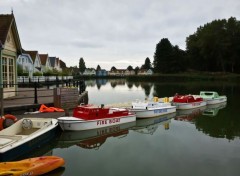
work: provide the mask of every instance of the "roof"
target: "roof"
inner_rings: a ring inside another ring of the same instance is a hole
[[[34,63],[36,58],[36,57],[38,53],[38,51],[24,51],[24,53],[29,54],[31,57],[33,61]]]
[[[48,54],[39,54],[39,55],[42,65],[46,65],[47,60],[48,58]]]
[[[60,67],[62,68],[66,68],[66,66],[65,61],[64,63],[61,59],[60,61]]]
[[[49,57],[51,67],[55,67],[55,63],[56,57]]]
[[[19,36],[18,33],[16,24],[15,19],[13,14],[1,14],[0,17],[0,41],[1,45],[4,45],[6,41],[7,37],[8,34],[11,27],[13,28],[13,34],[15,39],[16,45],[16,47],[19,53],[23,52],[22,51],[22,49]]]
[[[2,44],[4,44],[6,40],[7,36],[9,30],[13,19],[13,15],[0,15],[0,40]]]
[[[109,72],[116,73],[122,72],[122,73],[126,72],[126,69],[117,69],[115,70],[116,69],[112,70]]]

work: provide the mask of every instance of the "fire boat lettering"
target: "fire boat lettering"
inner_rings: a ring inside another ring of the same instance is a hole
[[[97,121],[97,125],[103,125],[107,124],[107,120],[99,120],[101,121]]]
[[[119,117],[118,119],[110,119],[109,122],[110,124],[115,123],[121,122],[120,121]]]
[[[97,121],[97,125],[105,125],[109,124],[118,123],[120,122],[120,118],[118,118],[116,119],[102,120]]]

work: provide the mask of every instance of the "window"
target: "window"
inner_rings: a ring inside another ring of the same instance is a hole
[[[14,64],[14,59],[12,58],[3,57],[2,59],[2,63],[3,77],[3,87],[6,88],[10,88],[14,87],[15,79]]]

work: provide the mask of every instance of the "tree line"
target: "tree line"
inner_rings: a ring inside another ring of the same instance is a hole
[[[177,45],[173,46],[167,38],[163,38],[156,46],[156,50],[154,54],[153,66],[155,73],[176,73],[183,72],[191,70],[211,72],[221,72],[240,73],[240,22],[233,17],[232,17],[227,20],[226,19],[220,20],[215,20],[211,22],[199,27],[195,33],[191,35],[186,38],[186,50],[181,50]]]
[[[147,56],[143,65],[139,67],[138,66],[134,68],[130,65],[126,68],[129,70],[133,70],[137,73],[139,69],[153,69],[154,73],[176,73],[192,71],[214,72],[233,73],[240,73],[240,21],[233,17],[229,18],[230,19],[215,20],[202,26],[198,27],[195,33],[190,35],[186,39],[186,50],[182,50],[176,45],[172,45],[168,38],[162,38],[159,43],[156,44],[156,49],[153,58],[153,64],[150,60]],[[79,63],[79,69],[82,74],[86,68],[83,58],[80,58]],[[117,69],[114,65],[111,69],[111,71]],[[102,68],[98,65],[96,71]]]

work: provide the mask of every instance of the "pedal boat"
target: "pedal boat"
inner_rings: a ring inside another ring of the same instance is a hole
[[[167,102],[162,102],[158,101],[158,97],[154,97],[153,100],[149,100],[141,101],[137,100],[133,102],[132,103],[132,108],[128,109],[132,112],[136,114],[136,118],[147,118],[156,117],[162,115],[164,115],[176,112],[176,106],[172,106],[171,103]]]
[[[122,124],[125,123],[136,121],[136,116],[128,110],[124,108],[116,108],[104,107],[104,105],[101,105],[101,107],[96,106],[92,105],[81,105],[73,109],[73,116],[65,117],[59,117],[58,120],[60,126],[63,131],[72,131],[87,130],[105,127]]]
[[[172,105],[177,107],[176,108],[177,110],[184,109],[189,109],[198,108],[204,106],[206,106],[207,103],[204,100],[203,102],[203,98],[199,97],[195,97],[192,95],[180,95],[176,94],[173,98],[172,101]]]
[[[203,100],[207,102],[207,105],[218,104],[218,103],[222,103],[227,101],[227,97],[225,95],[221,96],[218,96],[220,95],[216,92],[212,91],[201,91],[200,93],[200,97],[204,99]]]

